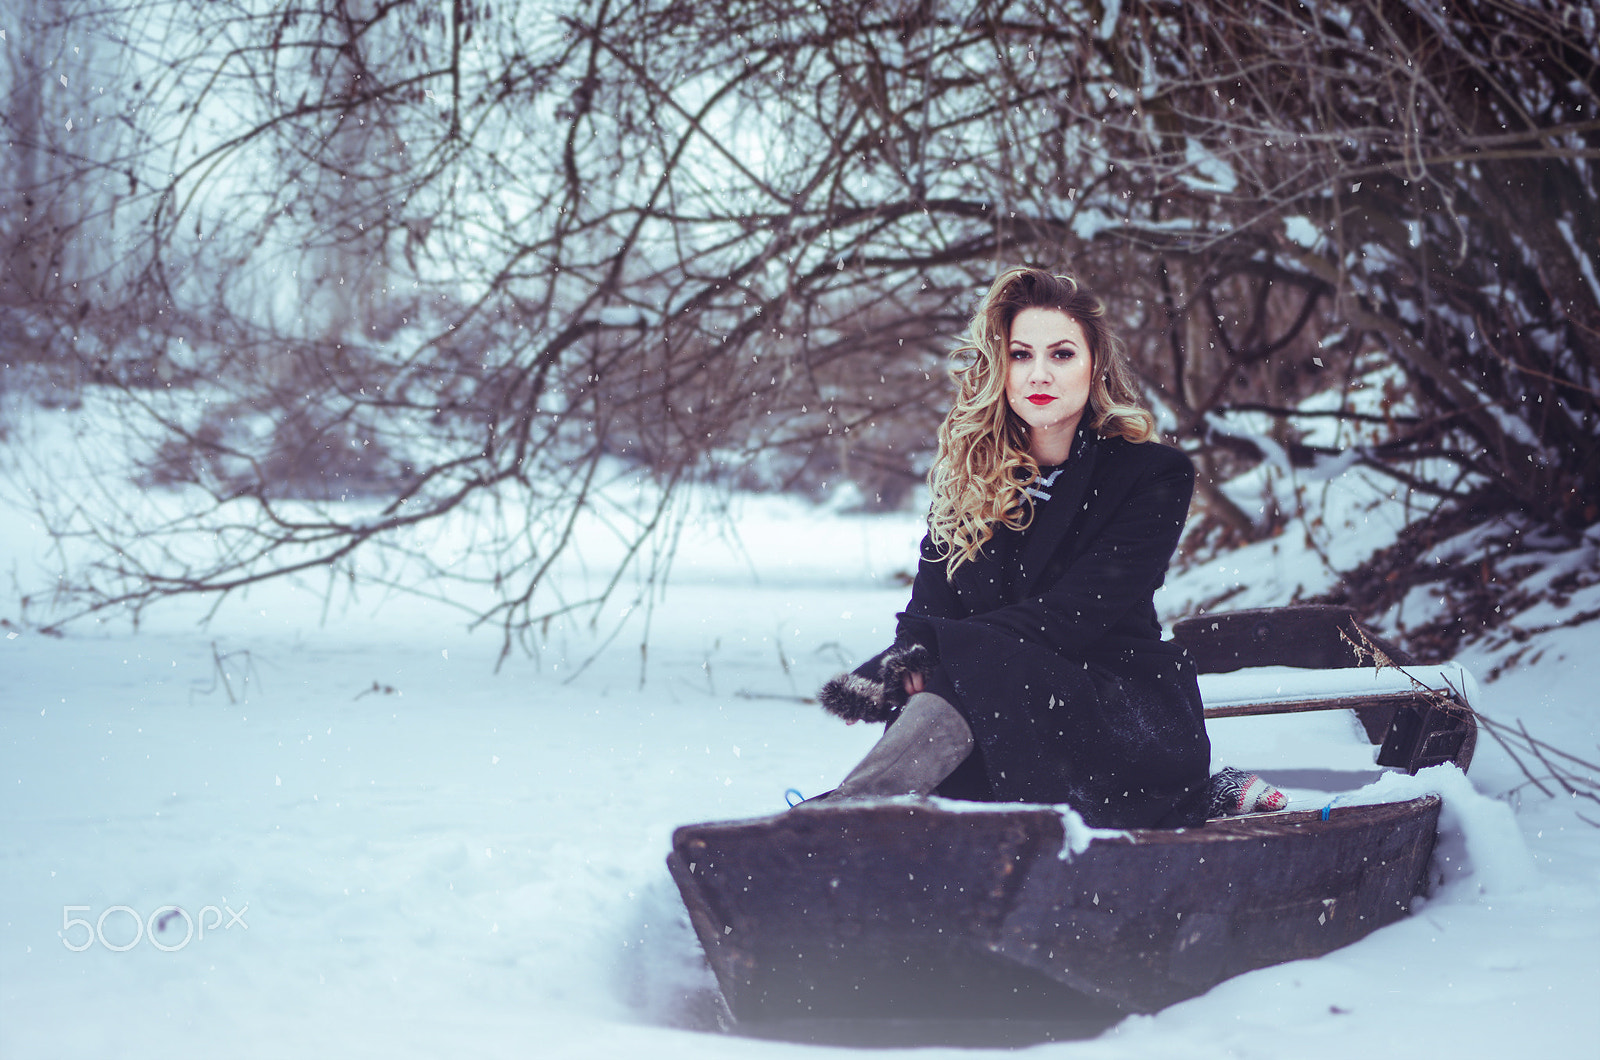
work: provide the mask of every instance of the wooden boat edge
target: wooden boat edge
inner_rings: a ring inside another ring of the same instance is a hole
[[[1240,837],[1257,837],[1308,824],[1359,819],[1409,816],[1441,803],[1439,794],[1428,793],[1405,800],[1330,806],[1325,817],[1323,807],[1211,819],[1201,826],[1172,829],[1097,829],[1090,843],[1138,843],[1207,842]],[[956,802],[952,800],[903,797],[825,804],[798,812],[818,820],[849,818],[893,808],[924,814],[985,817],[995,821],[1062,821],[1062,807],[1038,804]],[[708,829],[765,830],[793,820],[792,810],[756,817],[706,821],[677,826],[673,834],[673,849],[692,833]]]

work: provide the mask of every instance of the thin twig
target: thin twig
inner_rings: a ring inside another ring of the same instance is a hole
[[[1358,624],[1355,628],[1356,638],[1351,638],[1341,628],[1340,636],[1353,650],[1360,661],[1371,661],[1376,670],[1393,669],[1407,678],[1418,694],[1431,704],[1454,713],[1468,715],[1503,748],[1529,782],[1551,799],[1557,794],[1541,780],[1553,781],[1573,797],[1584,797],[1600,804],[1600,767],[1534,737],[1520,718],[1514,727],[1495,721],[1474,708],[1448,678],[1443,679],[1448,692],[1430,687],[1389,657]],[[1552,755],[1564,758],[1588,771],[1588,777],[1552,762]],[[1547,772],[1542,778],[1524,760],[1523,755],[1531,755]]]

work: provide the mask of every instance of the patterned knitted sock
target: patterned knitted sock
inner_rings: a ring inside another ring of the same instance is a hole
[[[1211,777],[1207,786],[1208,818],[1214,818],[1283,810],[1289,801],[1284,793],[1255,774],[1233,767],[1226,767]]]

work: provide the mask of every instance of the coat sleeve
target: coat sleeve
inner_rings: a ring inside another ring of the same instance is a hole
[[[911,616],[959,617],[962,613],[957,595],[945,576],[945,568],[928,536],[924,537],[919,552],[919,565],[910,601],[899,619],[894,644],[849,672],[835,676],[820,689],[817,697],[827,711],[848,721],[886,722],[893,719],[907,699],[903,681],[907,673],[927,673],[937,661],[931,631],[924,623],[919,625]]]
[[[966,612],[954,588],[947,577],[945,561],[941,558],[929,535],[924,535],[919,550],[919,562],[910,600],[898,623],[895,644],[898,648],[920,643],[931,652],[934,646],[931,632],[926,624],[917,622],[918,618],[963,618]]]
[[[1093,644],[1160,585],[1180,538],[1193,490],[1194,472],[1192,462],[1180,451],[1162,447],[1164,459],[1153,463],[1094,540],[1043,592],[1008,606],[973,616],[970,621],[988,624],[1070,653]]]

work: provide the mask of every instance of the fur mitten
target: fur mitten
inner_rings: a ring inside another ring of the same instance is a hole
[[[933,665],[932,653],[923,645],[915,643],[892,648],[876,659],[853,672],[839,674],[825,683],[817,697],[827,711],[847,721],[890,722],[896,717],[908,698],[903,682],[908,673],[927,673]]]
[[[932,653],[925,645],[915,642],[902,646],[897,646],[885,654],[880,665],[881,678],[885,688],[885,698],[897,708],[903,706],[909,695],[905,689],[905,678],[911,674],[926,674],[931,671],[935,663]]]
[[[848,722],[862,721],[879,722],[892,720],[897,711],[886,701],[884,684],[855,672],[840,673],[826,682],[819,691],[818,698],[824,709]]]

